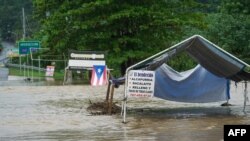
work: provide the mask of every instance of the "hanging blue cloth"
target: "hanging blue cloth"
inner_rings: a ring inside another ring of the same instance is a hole
[[[156,70],[156,72],[154,96],[160,98],[173,101],[193,103],[203,103],[212,102],[225,101],[230,98],[229,91],[229,81],[225,78],[218,77],[208,71],[204,68],[202,66],[198,65],[193,69],[180,73],[174,70],[170,67],[164,64]]]

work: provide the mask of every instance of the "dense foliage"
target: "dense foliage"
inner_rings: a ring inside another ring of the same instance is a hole
[[[119,67],[122,70],[140,60],[171,45],[175,41],[180,39],[185,34],[181,26],[195,26],[197,27],[201,25],[202,16],[195,11],[195,7],[198,7],[198,4],[192,1],[185,2],[175,1],[167,1],[163,0],[153,1],[149,0],[143,1],[125,0],[127,1],[111,0],[103,0],[89,1],[77,0],[73,1],[63,0],[59,1],[49,0],[46,3],[41,0],[34,0],[34,4],[36,8],[36,16],[40,21],[42,25],[42,30],[39,37],[42,39],[43,43],[51,49],[52,53],[58,54],[69,51],[67,49],[84,50],[106,51],[106,54],[109,67],[114,68],[119,71]]]
[[[69,49],[80,50],[84,50],[105,51],[109,68],[113,68],[115,73],[120,75],[124,73],[125,68],[141,60],[186,38],[195,34],[200,34],[231,53],[250,64],[250,2],[245,0],[244,1],[236,0],[190,0],[186,1],[180,0],[145,0],[141,1],[131,0],[76,0],[72,1],[68,0],[32,0],[33,8],[31,6],[31,1],[22,2],[17,0],[0,0],[0,17],[1,33],[4,38],[9,37],[8,31],[17,31],[22,28],[20,22],[21,10],[22,5],[29,7],[27,11],[33,11],[34,22],[39,22],[40,27],[33,26],[33,31],[40,31],[33,34],[33,38],[42,42],[42,47],[50,48],[50,53],[59,55],[63,54],[67,54]],[[179,70],[184,70],[193,67],[196,63],[189,58],[186,53],[176,56],[169,64]],[[5,16],[6,11],[10,11],[11,16]]]
[[[206,18],[207,26],[207,30],[203,31],[204,35],[206,35],[209,39],[217,44],[221,47],[238,57],[249,63],[250,63],[250,8],[250,1],[225,0],[224,0],[221,5],[220,9],[221,13],[215,13],[209,14]]]
[[[22,37],[23,32],[21,31],[23,30],[22,25],[22,8],[26,9],[25,10],[25,16],[27,36],[31,36],[34,31],[33,30],[36,22],[32,20],[32,1],[30,0],[24,0],[26,1],[20,0],[0,0],[0,34],[3,40],[12,42]]]

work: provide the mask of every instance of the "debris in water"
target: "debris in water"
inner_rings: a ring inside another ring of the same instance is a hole
[[[109,114],[108,110],[109,108],[109,103],[105,101],[103,102],[91,102],[89,99],[90,105],[89,107],[88,105],[87,111],[93,115],[102,115]],[[120,113],[121,109],[121,107],[117,106],[115,102],[112,103],[111,114],[115,114]]]

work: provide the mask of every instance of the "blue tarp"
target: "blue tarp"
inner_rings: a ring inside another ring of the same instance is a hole
[[[164,64],[156,70],[155,89],[154,96],[160,98],[168,100],[181,102],[198,103],[216,102],[221,101],[225,101],[229,99],[229,80],[221,77],[216,76],[208,71],[204,68],[202,66],[198,65],[193,69],[180,73],[174,70],[165,64]]]

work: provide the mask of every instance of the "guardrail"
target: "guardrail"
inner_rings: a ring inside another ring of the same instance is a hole
[[[10,67],[21,68],[19,67],[27,69],[31,69],[39,71],[44,71],[45,73],[46,69],[45,68],[33,67],[35,66],[21,65],[21,66],[18,64],[16,64],[6,63],[5,66]]]

